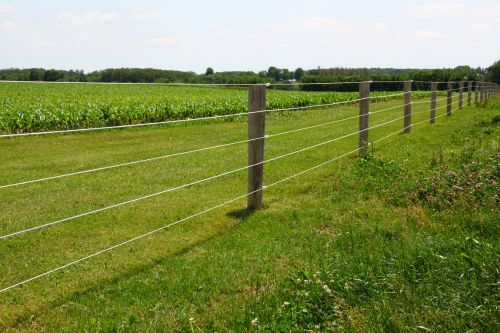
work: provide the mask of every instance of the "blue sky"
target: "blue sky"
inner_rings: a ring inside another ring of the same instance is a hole
[[[150,67],[203,72],[209,65],[217,71],[232,70],[262,70],[271,65],[287,68],[346,67],[393,67],[432,68],[451,67],[464,64],[485,67],[500,59],[500,4],[497,0],[455,1],[354,1],[302,0],[244,1],[232,0],[196,1],[192,0],[148,1],[79,1],[46,1],[0,0],[0,68],[13,67],[35,67],[94,70],[112,67]]]

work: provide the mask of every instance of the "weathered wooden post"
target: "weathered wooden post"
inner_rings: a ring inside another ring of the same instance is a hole
[[[472,81],[469,80],[468,83],[468,94],[467,105],[470,106],[472,102]]]
[[[367,150],[369,137],[369,109],[370,101],[369,97],[370,93],[370,86],[371,82],[359,82],[359,96],[360,100],[359,105],[359,152],[361,156],[365,154]]]
[[[484,101],[484,84],[482,81],[480,84],[480,105],[483,105]]]
[[[475,81],[475,105],[477,108],[479,101],[479,87],[480,85],[478,81]]]
[[[447,116],[451,116],[452,114],[452,88],[453,82],[448,82],[447,89],[448,89],[447,96]]]
[[[463,99],[464,85],[464,81],[460,81],[459,84],[459,109],[462,110],[463,110]]]
[[[412,80],[408,81],[404,81],[404,126],[403,132],[405,133],[409,133],[411,132],[412,120],[412,90],[411,92],[412,86]]]
[[[248,124],[248,139],[250,140],[248,144],[248,188],[247,209],[253,210],[262,208],[262,196],[263,176],[264,164],[263,166],[264,156],[265,117],[266,101],[266,85],[254,85],[249,87],[249,94],[248,101],[249,105]]]
[[[436,112],[437,102],[437,89],[438,83],[436,82],[432,82],[431,85],[431,99],[430,118],[430,123],[433,124],[435,123]]]

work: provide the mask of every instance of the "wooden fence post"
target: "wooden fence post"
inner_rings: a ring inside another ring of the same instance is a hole
[[[370,93],[370,86],[371,82],[360,82],[359,85],[359,96],[360,100],[359,107],[359,152],[361,156],[365,154],[367,150],[369,137],[369,109],[370,101],[369,97]]]
[[[405,133],[409,133],[411,132],[412,120],[412,90],[411,92],[412,86],[412,80],[408,81],[404,81],[404,126],[403,132]]]
[[[477,81],[475,81],[475,105],[477,108],[479,101],[479,82]]]
[[[254,85],[249,87],[249,93],[248,102],[249,106],[248,123],[248,139],[251,140],[248,144],[248,188],[247,209],[253,210],[262,208],[262,196],[263,176],[264,164],[263,166],[264,156],[265,117],[266,99],[266,85]]]
[[[431,85],[431,100],[430,119],[430,123],[433,124],[435,123],[436,112],[437,102],[437,89],[438,83],[436,82],[432,82]]]
[[[468,83],[468,94],[467,105],[470,106],[472,102],[472,81],[469,80]]]
[[[453,82],[448,82],[447,89],[448,89],[447,96],[447,116],[451,116],[452,114],[452,92],[453,94],[452,88]]]
[[[482,81],[480,84],[480,104],[483,105],[484,101],[484,84]]]
[[[459,84],[459,109],[462,110],[463,110],[463,97],[464,85],[464,81],[460,81]]]

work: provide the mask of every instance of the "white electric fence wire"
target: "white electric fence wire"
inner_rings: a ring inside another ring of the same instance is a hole
[[[57,179],[107,170],[121,167],[134,165],[153,161],[175,157],[189,154],[217,149],[264,139],[276,137],[307,130],[329,125],[341,122],[358,118],[359,115],[351,117],[344,118],[337,120],[323,123],[318,125],[310,126],[274,134],[270,134],[263,137],[238,141],[209,147],[202,148],[176,153],[145,159],[117,164],[108,166],[85,170],[48,177],[4,185],[0,186],[1,189],[36,183]],[[369,113],[374,114],[403,107],[409,104],[404,104],[394,107],[392,107]]]
[[[252,194],[263,191],[307,173],[345,157],[350,155],[359,151],[359,148],[336,157],[295,174],[282,179],[278,181],[262,187],[262,188],[248,193],[235,198],[197,213],[184,218],[141,235],[134,237],[115,245],[91,254],[69,263],[58,267],[7,287],[0,289],[0,293],[3,293],[19,286],[23,285],[51,274],[60,271],[84,261],[86,261],[101,254],[109,252],[113,250],[161,231],[172,227],[176,225],[212,211],[244,198]],[[368,144],[370,145],[382,141],[401,132],[400,130],[399,130],[373,142]],[[427,120],[411,124],[414,126],[428,121]],[[435,118],[441,118],[443,115]]]
[[[398,94],[394,94],[379,96],[373,96],[345,101],[323,104],[319,104],[300,107],[253,111],[230,114],[193,118],[147,123],[110,126],[87,128],[65,130],[61,130],[37,132],[18,133],[10,134],[1,134],[0,138],[24,137],[29,136],[36,136],[56,134],[62,134],[83,132],[107,130],[128,128],[152,126],[191,122],[196,121],[201,121],[225,118],[232,117],[245,116],[250,114],[278,112],[293,111],[325,107],[347,104],[351,104],[357,102],[367,99],[382,99],[404,95],[404,93],[400,93]]]
[[[266,160],[255,164],[242,167],[210,177],[188,183],[151,194],[108,206],[70,217],[47,223],[8,234],[0,236],[0,240],[9,238],[44,228],[73,220],[98,213],[147,199],[195,185],[203,183],[245,170],[256,166],[261,165],[306,151],[352,136],[365,131],[387,125],[401,119],[406,118],[403,116],[368,128],[361,131],[358,131],[339,137],[289,153]]]

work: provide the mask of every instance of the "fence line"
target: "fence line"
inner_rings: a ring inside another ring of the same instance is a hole
[[[298,132],[328,125],[358,118],[358,116],[349,117],[321,124],[283,132],[275,134],[270,134],[263,137],[237,141],[230,143],[195,149],[193,150],[170,154],[144,159],[112,165],[90,169],[68,173],[52,176],[44,177],[37,179],[8,184],[4,185],[0,185],[0,189],[15,187],[58,179],[102,171],[149,162],[176,157],[206,151],[218,149],[260,140],[267,138],[271,138]],[[408,104],[404,104],[393,107],[391,107],[368,113],[371,115],[380,113],[400,108],[405,106]],[[422,101],[416,102],[412,101],[411,104],[415,104],[428,103],[428,101]],[[436,100],[439,101],[447,100],[446,98]]]
[[[194,153],[218,149],[259,140],[266,138],[270,138],[314,128],[328,125],[343,121],[354,119],[360,116],[354,116],[318,125],[280,133],[267,135],[263,137],[238,141],[207,147],[176,153],[149,158],[107,166],[91,169],[67,173],[59,175],[30,180],[4,185],[0,185],[0,189],[14,187],[42,182],[57,179],[80,175],[122,167],[160,160]],[[319,104],[317,105],[297,108],[270,110],[263,110],[254,112],[271,112],[276,111],[291,110],[330,106],[333,104]],[[369,114],[375,114],[392,110],[409,105],[407,104],[401,105],[371,112]],[[372,99],[379,99],[389,97],[405,95],[405,93],[381,96],[373,96]],[[32,133],[25,133],[17,134],[17,136],[45,134],[43,132],[36,132]],[[409,104],[417,104],[428,103],[428,101],[421,101],[415,102],[413,101]],[[447,98],[436,99],[436,102],[446,100]],[[55,132],[45,132],[47,135]],[[352,101],[359,101],[363,99],[357,99]],[[249,114],[247,113],[242,113],[237,115]],[[334,104],[345,103],[347,102],[340,102]],[[12,136],[8,134],[4,137]],[[153,124],[160,124],[158,123],[150,123]]]
[[[359,151],[359,148],[316,165],[300,172],[277,181],[252,192],[237,197],[184,218],[156,229],[132,238],[112,246],[96,252],[66,264],[27,279],[4,288],[0,290],[0,294],[20,286],[57,272],[77,264],[126,245],[154,234],[199,216],[203,215],[234,202],[247,197],[256,192],[261,192],[307,173],[334,162],[342,158],[353,154]],[[402,132],[399,130],[388,135],[369,144],[370,145],[380,142]],[[418,125],[427,121],[421,121],[412,125]],[[443,117],[443,115],[435,118]]]
[[[398,120],[404,119],[405,115],[386,122],[373,126],[361,131],[358,131],[332,139],[304,148],[282,155],[263,161],[221,173],[217,175],[195,181],[147,195],[122,202],[73,216],[26,229],[8,234],[0,236],[0,240],[9,238],[30,232],[59,224],[98,213],[130,204],[175,191],[223,177],[229,175],[261,165],[300,153],[306,151],[353,136],[362,132],[377,128],[394,122]]]
[[[144,163],[154,161],[186,155],[200,152],[213,150],[264,139],[269,138],[277,137],[302,131],[317,128],[358,118],[360,116],[356,115],[356,116],[349,117],[320,124],[274,134],[270,134],[263,137],[249,139],[231,142],[232,143],[223,144],[207,147],[176,153],[170,154],[144,159],[107,166],[64,174],[25,181],[4,185],[0,185],[0,189],[14,187],[47,181],[96,172],[101,171]],[[371,114],[375,114],[399,108],[405,106],[405,104],[388,108],[369,113]]]

